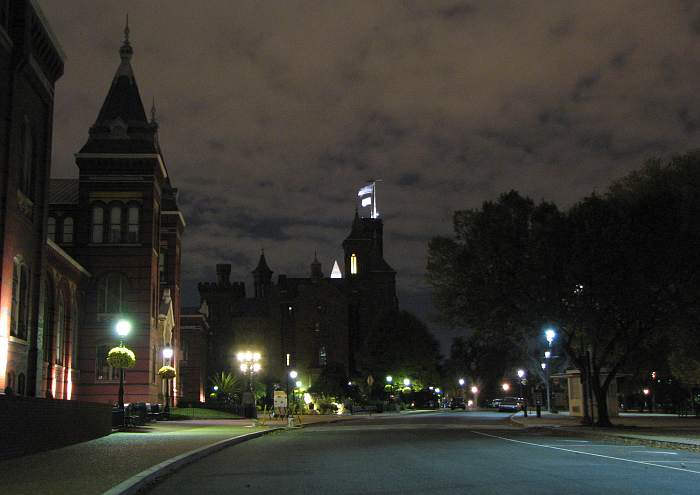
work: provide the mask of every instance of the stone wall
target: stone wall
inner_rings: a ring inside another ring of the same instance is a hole
[[[107,404],[0,395],[0,460],[64,446],[108,435],[111,431],[111,406]]]

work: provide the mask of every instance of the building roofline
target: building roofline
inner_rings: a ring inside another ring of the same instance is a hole
[[[67,58],[65,53],[58,39],[52,29],[37,0],[30,0],[30,3],[34,9],[47,35],[50,39],[53,44],[56,51],[61,61],[65,63]]]
[[[59,246],[52,240],[47,238],[47,245],[51,248],[60,256],[66,261],[73,266],[79,271],[88,277],[92,276],[82,265],[67,253]]]

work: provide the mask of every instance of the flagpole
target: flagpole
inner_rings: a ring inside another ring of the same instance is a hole
[[[376,181],[374,181],[373,183],[372,181],[373,187],[373,216],[372,216],[375,220],[377,217],[376,198]]]

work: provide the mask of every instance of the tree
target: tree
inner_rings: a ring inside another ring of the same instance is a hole
[[[222,371],[210,378],[210,382],[215,389],[217,398],[222,400],[229,405],[237,402],[240,400],[243,389],[243,384],[241,378],[229,372]]]
[[[613,379],[650,341],[674,328],[686,328],[697,320],[700,298],[698,282],[700,231],[700,155],[690,154],[673,160],[669,163],[651,162],[641,170],[612,185],[606,194],[588,196],[564,213],[549,203],[536,204],[512,191],[478,209],[455,213],[454,238],[435,238],[429,244],[428,279],[433,287],[436,304],[450,322],[468,326],[479,335],[494,335],[517,343],[529,338],[536,338],[544,325],[553,324],[561,334],[557,342],[579,369],[585,370],[596,398],[599,425],[610,425],[607,410],[607,391]]]
[[[401,374],[424,383],[437,383],[439,378],[439,364],[441,360],[438,343],[425,324],[419,319],[407,311],[400,311],[395,318],[381,326],[385,331],[375,333],[369,336],[358,359],[359,366],[364,375],[373,375],[375,381],[381,381],[386,374]],[[375,388],[382,388],[378,384]]]
[[[310,393],[320,395],[326,397],[334,397],[339,399],[345,397],[348,391],[348,378],[342,365],[338,363],[331,362],[326,365],[309,390]]]

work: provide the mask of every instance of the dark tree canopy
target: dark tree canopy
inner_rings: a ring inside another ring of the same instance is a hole
[[[484,203],[482,208],[454,213],[454,238],[435,238],[429,244],[428,277],[434,291],[436,305],[449,322],[469,327],[479,335],[495,334],[516,343],[538,334],[545,325],[553,324],[561,334],[557,344],[563,347],[574,364],[581,369],[586,363],[586,352],[590,355],[591,384],[597,398],[599,423],[608,424],[605,394],[612,379],[654,340],[674,332],[692,331],[698,316],[698,278],[700,260],[700,156],[696,153],[676,158],[666,164],[656,161],[616,183],[603,195],[591,194],[565,212],[546,202],[537,205],[513,191],[502,195],[497,201]]]

